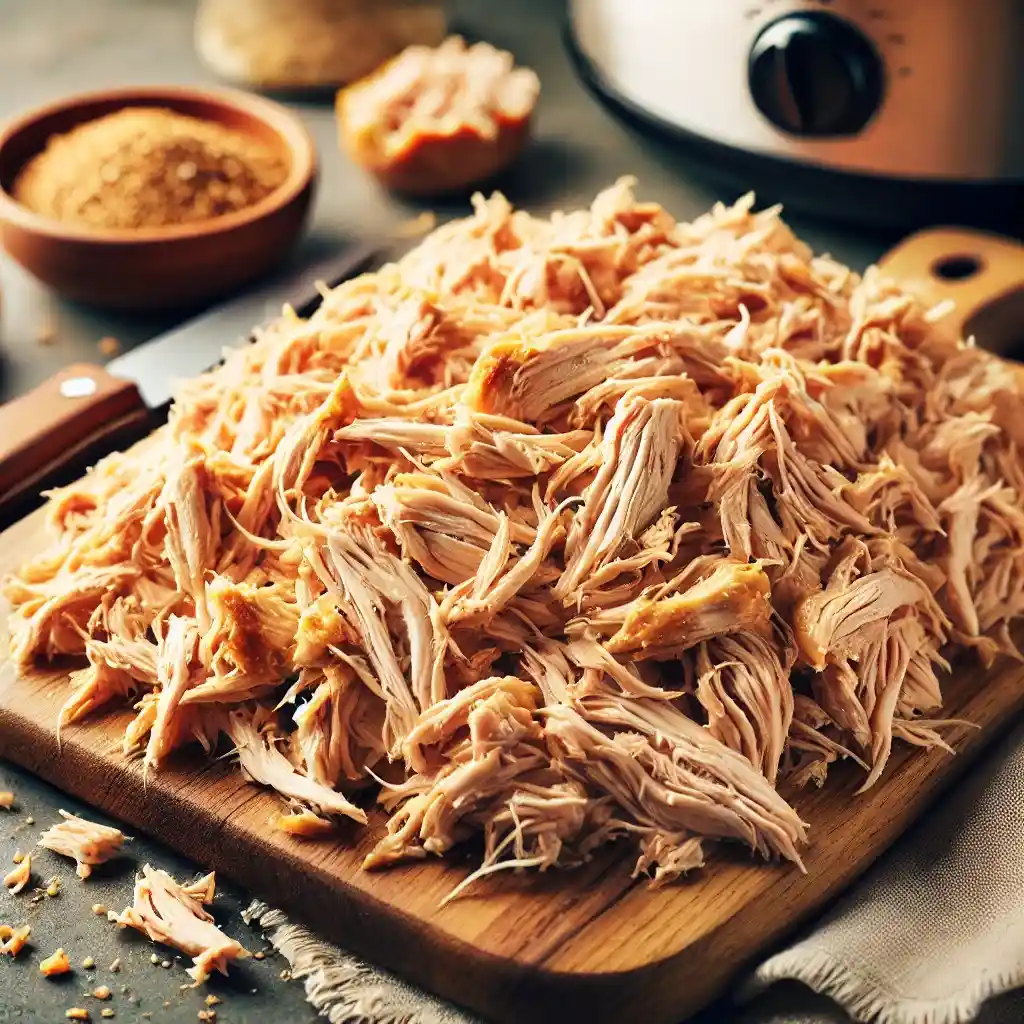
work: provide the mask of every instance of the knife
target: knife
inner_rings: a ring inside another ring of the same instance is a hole
[[[163,417],[172,398],[172,381],[190,378],[214,367],[222,360],[224,349],[251,342],[256,326],[275,320],[286,302],[301,316],[309,316],[321,302],[320,283],[331,287],[367,269],[381,253],[380,247],[368,244],[351,247],[331,258],[296,268],[292,265],[240,295],[127,352],[105,365],[75,364],[65,368],[34,389],[0,407],[0,516],[42,489],[51,485],[71,468],[80,467],[140,437]]]

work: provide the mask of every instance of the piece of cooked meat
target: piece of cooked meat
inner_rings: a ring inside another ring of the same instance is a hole
[[[13,957],[17,957],[27,943],[31,933],[31,926],[26,924],[14,927],[7,925],[0,925],[0,955],[7,955]]]
[[[587,578],[598,572],[627,547],[636,544],[641,534],[666,507],[669,488],[684,438],[683,403],[670,399],[649,400],[636,397],[620,399],[606,429],[602,445],[601,464],[593,481],[583,493],[583,506],[576,513],[566,541],[566,568],[553,590],[555,596],[566,602],[571,601]]]
[[[12,895],[16,895],[25,889],[31,877],[31,855],[27,855],[3,878],[3,885]]]
[[[336,832],[336,824],[328,819],[322,818],[305,808],[297,812],[283,813],[277,813],[271,819],[271,824],[277,829],[286,833],[300,838],[313,839],[323,838],[332,835]]]
[[[243,773],[253,782],[271,788],[287,799],[325,814],[331,814],[350,818],[362,824],[367,822],[366,813],[347,799],[343,794],[300,772],[275,744],[277,736],[273,728],[273,722],[243,711],[233,711],[228,714],[225,729],[234,744]]]
[[[761,565],[726,561],[721,564],[709,575],[682,592],[650,597],[642,596],[624,609],[608,610],[621,618],[621,625],[605,643],[606,650],[617,655],[627,655],[637,660],[653,659],[668,660],[703,641],[719,635],[745,632],[764,633],[767,629],[771,612],[769,580]]]
[[[911,606],[929,599],[928,591],[919,580],[894,568],[887,567],[852,580],[834,580],[821,592],[807,597],[797,605],[794,617],[794,633],[802,658],[813,668],[820,671],[825,668],[827,654],[847,654],[851,645],[856,646],[858,633],[872,623],[886,619],[900,607]]]
[[[717,739],[742,754],[774,784],[790,730],[793,713],[793,692],[790,678],[793,656],[787,652],[785,661],[780,661],[778,637],[767,639],[754,632],[712,638],[702,643],[697,650],[696,665],[697,682],[696,695],[708,715],[708,731]]]
[[[63,821],[51,826],[40,835],[37,845],[76,860],[76,874],[83,879],[88,878],[94,866],[104,863],[121,855],[127,838],[119,829],[90,821],[60,809]]]
[[[338,93],[337,112],[342,143],[351,156],[391,188],[414,195],[434,195],[465,187],[494,175],[517,155],[527,138],[530,118],[541,87],[533,70],[514,67],[512,55],[481,41],[468,47],[460,36],[451,36],[435,48],[413,45],[369,76]]]
[[[930,311],[874,269],[861,276],[801,244],[773,209],[754,211],[752,196],[683,224],[623,178],[582,208],[536,218],[499,195],[473,197],[470,215],[444,223],[398,260],[327,290],[308,319],[288,310],[210,372],[181,384],[167,422],[140,447],[109,456],[49,502],[50,545],[4,581],[15,665],[26,668],[73,658],[60,725],[130,705],[122,748],[157,772],[186,744],[214,757],[225,733],[233,739],[241,772],[282,797],[276,828],[299,837],[346,832],[375,798],[391,817],[365,861],[371,867],[444,853],[464,841],[482,841],[482,862],[450,896],[495,872],[580,865],[610,842],[633,846],[637,873],[659,885],[712,863],[721,840],[798,862],[806,829],[783,793],[826,781],[829,766],[842,758],[876,784],[897,744],[948,749],[960,724],[943,715],[943,678],[954,655],[1021,658],[1013,625],[1024,615],[1024,376],[985,351],[950,336]],[[473,61],[511,71],[504,57],[451,43],[441,96],[418,71],[395,93],[458,121]]]
[[[204,983],[215,969],[226,976],[229,964],[250,955],[242,945],[222,932],[215,923],[213,918],[203,907],[202,898],[177,882],[168,874],[147,864],[136,879],[133,904],[113,918],[118,924],[138,930],[155,942],[160,942],[180,950],[193,959],[193,965],[187,972],[197,984]]]
[[[58,948],[55,952],[41,961],[39,965],[39,971],[45,977],[53,977],[69,973],[71,970],[70,962],[63,948]]]
[[[806,826],[759,771],[746,758],[724,746],[696,723],[665,702],[597,695],[581,699],[576,707],[560,705],[545,709],[545,733],[556,760],[569,774],[609,795],[639,826],[668,835],[694,835],[742,840],[766,857],[774,852],[800,865],[798,846],[806,840]],[[610,736],[601,727],[616,729]]]

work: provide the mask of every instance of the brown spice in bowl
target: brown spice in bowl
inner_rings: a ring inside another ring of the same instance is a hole
[[[52,137],[44,150],[30,161],[15,180],[14,198],[35,212],[64,222],[102,229],[146,229],[204,221],[255,205],[282,184],[289,172],[285,157],[253,136],[221,125],[156,107],[129,107],[78,126],[65,134]]]

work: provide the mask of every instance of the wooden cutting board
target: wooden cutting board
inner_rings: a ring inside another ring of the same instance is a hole
[[[54,728],[67,685],[66,670],[18,676],[6,660],[0,674],[0,755],[244,885],[339,943],[437,993],[500,1021],[638,1021],[673,1024],[720,994],[740,971],[854,880],[1024,707],[1024,666],[1006,662],[987,672],[970,658],[957,663],[945,686],[944,716],[967,719],[979,728],[958,727],[948,735],[958,755],[897,746],[883,778],[867,795],[853,795],[863,776],[841,765],[830,774],[827,788],[799,795],[797,809],[812,828],[804,875],[790,865],[764,865],[739,848],[718,848],[707,868],[679,884],[655,892],[629,876],[634,852],[610,849],[579,871],[491,879],[441,910],[438,902],[473,868],[469,860],[432,860],[377,873],[363,872],[359,864],[383,829],[383,815],[373,816],[369,829],[344,831],[337,842],[306,844],[269,829],[266,822],[279,803],[270,793],[244,782],[233,767],[182,756],[144,782],[141,767],[120,757],[121,738],[130,713],[65,728],[59,747]],[[891,272],[933,299],[954,293],[961,305],[945,319],[952,330],[994,295],[1008,293],[1024,281],[1024,249],[1001,240],[947,231],[916,235],[887,258]],[[0,572],[8,571],[43,547],[41,514],[36,512],[0,537]],[[935,262],[970,255],[981,268],[952,282],[933,276]]]

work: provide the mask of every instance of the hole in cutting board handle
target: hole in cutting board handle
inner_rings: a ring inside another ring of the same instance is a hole
[[[984,261],[980,256],[969,254],[958,254],[941,258],[932,263],[931,270],[934,276],[947,281],[964,281],[976,275],[984,269]]]
[[[1015,362],[1024,363],[1024,288],[1021,288],[984,307],[972,315],[965,323],[963,332],[965,337],[975,337],[979,346]]]

